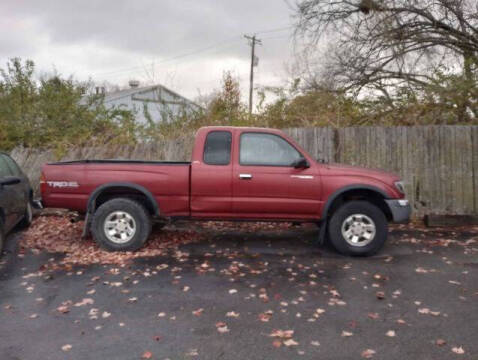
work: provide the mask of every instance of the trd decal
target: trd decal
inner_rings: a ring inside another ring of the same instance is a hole
[[[55,188],[78,188],[79,186],[78,182],[72,181],[74,182],[60,181],[47,181],[48,186]]]

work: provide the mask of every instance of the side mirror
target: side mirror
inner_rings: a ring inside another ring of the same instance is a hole
[[[310,167],[310,166],[308,162],[305,158],[302,157],[297,160],[293,162],[292,166],[297,169],[305,169]]]
[[[22,180],[18,177],[9,177],[1,179],[0,180],[0,186],[6,186],[19,184],[21,181]]]

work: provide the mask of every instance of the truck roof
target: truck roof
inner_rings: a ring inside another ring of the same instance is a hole
[[[249,127],[233,126],[229,126],[223,125],[225,126],[208,126],[202,127],[197,131],[212,130],[231,130],[238,129],[244,131],[263,131],[271,133],[283,134],[282,130],[277,129],[262,127]]]

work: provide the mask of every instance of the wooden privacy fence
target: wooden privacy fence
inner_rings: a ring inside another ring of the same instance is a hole
[[[412,203],[415,217],[431,213],[440,214],[478,214],[478,126],[418,126],[416,127],[355,127],[338,129],[326,128],[301,128],[285,129],[285,132],[294,138],[315,158],[328,162],[338,162],[388,170],[399,174],[404,180],[408,198]],[[188,136],[181,139],[152,144],[141,144],[134,146],[112,146],[72,149],[60,159],[56,158],[53,152],[19,148],[13,150],[12,155],[26,172],[37,190],[41,165],[48,161],[83,159],[106,159],[110,158],[184,161],[189,159],[193,144],[193,138]]]

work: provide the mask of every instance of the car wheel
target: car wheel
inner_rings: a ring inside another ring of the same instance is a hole
[[[143,205],[133,200],[125,198],[116,198],[106,202],[99,207],[94,214],[91,228],[94,240],[103,248],[109,251],[135,251],[144,245],[151,231],[151,219],[149,214]]]
[[[377,206],[365,201],[351,201],[346,203],[336,210],[329,221],[328,230],[330,241],[336,250],[342,254],[356,256],[369,256],[374,254],[380,250],[386,241],[388,233],[388,225],[387,220],[384,214]]]
[[[31,201],[28,201],[26,209],[22,219],[20,223],[19,222],[19,226],[21,229],[25,229],[28,228],[31,224],[33,220],[33,209]]]
[[[2,221],[0,218],[0,256],[2,255],[3,251],[3,249],[5,238],[4,226]]]

